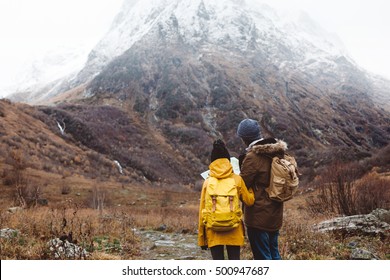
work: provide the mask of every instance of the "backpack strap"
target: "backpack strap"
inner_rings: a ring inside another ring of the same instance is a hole
[[[233,212],[234,209],[233,202],[234,197],[233,196],[229,196],[230,207],[230,211]]]
[[[216,210],[216,196],[212,196],[212,212],[215,212]]]

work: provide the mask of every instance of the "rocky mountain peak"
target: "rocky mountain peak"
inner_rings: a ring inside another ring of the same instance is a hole
[[[143,1],[126,1],[107,34],[91,52],[85,66],[75,77],[56,88],[55,98],[46,102],[71,103],[92,106],[110,105],[120,109],[136,123],[148,128],[142,132],[149,138],[148,153],[156,152],[173,166],[177,166],[177,157],[191,161],[193,175],[205,168],[208,162],[208,150],[204,147],[216,138],[223,138],[231,150],[237,153],[244,148],[235,133],[238,122],[247,117],[258,120],[266,135],[286,140],[292,152],[296,154],[300,165],[312,170],[339,157],[348,160],[364,159],[390,142],[389,122],[390,112],[382,109],[388,100],[387,94],[388,81],[375,79],[357,66],[333,36],[325,31],[306,15],[287,16],[257,1],[147,0]],[[164,143],[172,148],[174,155],[169,155],[158,146],[154,147],[152,143]],[[134,165],[130,158],[122,152],[122,162]],[[126,143],[140,141],[126,133]],[[140,148],[138,156],[144,151]]]
[[[326,32],[305,14],[291,15],[280,14],[267,5],[252,1],[181,1],[175,0],[157,1],[149,0],[147,1],[125,1],[120,12],[113,22],[110,30],[92,51],[86,66],[78,76],[79,83],[88,80],[101,70],[106,64],[123,53],[152,32],[156,32],[161,35],[158,39],[170,40],[170,36],[179,36],[184,44],[193,48],[238,50],[242,52],[251,52],[261,49],[276,66],[290,70],[289,61],[304,67],[314,60],[326,61],[334,57],[345,56],[345,52],[337,47],[342,44],[334,36]]]

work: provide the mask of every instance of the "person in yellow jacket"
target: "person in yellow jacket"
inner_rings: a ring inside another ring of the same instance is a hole
[[[240,221],[238,226],[228,231],[216,231],[210,228],[206,228],[204,221],[204,214],[202,210],[205,209],[205,202],[206,190],[212,177],[219,180],[227,178],[234,178],[230,182],[234,182],[239,198],[248,206],[254,205],[254,195],[253,190],[248,190],[242,178],[238,175],[234,173],[230,160],[230,155],[222,140],[218,140],[213,143],[213,148],[211,154],[211,162],[209,166],[210,172],[209,177],[205,180],[203,184],[200,202],[199,213],[198,240],[198,245],[205,250],[210,247],[211,255],[214,260],[224,260],[224,248],[226,245],[227,254],[229,260],[240,260],[240,247],[244,245],[244,227],[242,221]],[[229,182],[229,179],[224,181]]]

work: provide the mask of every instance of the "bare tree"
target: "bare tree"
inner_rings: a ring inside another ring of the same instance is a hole
[[[91,198],[92,208],[96,209],[100,211],[103,211],[106,201],[106,192],[99,187],[98,186],[94,186],[92,190],[92,196]]]
[[[328,167],[322,175],[322,178],[318,182],[317,188],[319,192],[317,196],[309,198],[307,202],[310,210],[315,213],[335,213],[345,215],[352,215],[357,214],[356,197],[356,181],[359,177],[359,171],[354,164],[344,164],[339,162],[335,162]]]
[[[33,185],[27,178],[26,172],[28,159],[27,161],[26,154],[21,150],[12,150],[8,156],[6,162],[11,166],[11,170],[7,173],[5,179],[8,184],[14,188],[14,194],[13,192],[14,200],[15,204],[23,208],[37,206],[42,194],[40,185]]]

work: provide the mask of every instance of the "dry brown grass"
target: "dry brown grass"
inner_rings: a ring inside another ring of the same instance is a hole
[[[48,117],[28,106],[9,104],[1,105],[0,127],[3,133],[0,144],[0,229],[7,228],[17,229],[20,233],[14,238],[8,239],[0,238],[0,259],[53,259],[47,247],[47,242],[53,238],[66,236],[89,251],[88,259],[140,259],[141,241],[134,234],[133,228],[156,229],[165,224],[166,232],[195,234],[197,229],[199,198],[200,194],[187,186],[157,183],[152,188],[148,181],[142,182],[143,174],[138,171],[127,169],[125,175],[120,175],[110,159],[96,152],[73,144],[70,138],[64,138],[54,129],[40,120]],[[329,234],[323,234],[312,231],[312,226],[317,222],[333,217],[318,213],[314,215],[308,213],[306,199],[318,193],[309,193],[298,196],[286,204],[285,219],[280,238],[280,248],[283,259],[347,259],[350,252],[347,244],[351,241],[357,241],[374,252],[383,259],[390,258],[389,241],[371,237],[342,237]],[[26,198],[32,198],[31,203],[26,203],[22,211],[12,214],[7,212],[8,208],[21,204],[15,199],[16,185],[23,183],[27,190],[40,190],[34,194],[22,192],[20,196]],[[7,159],[14,153],[20,155],[23,162],[22,168],[18,167],[11,177],[15,164]],[[364,178],[359,182],[361,188],[369,192],[371,188],[368,183],[374,180]],[[146,156],[142,147],[137,147],[126,152],[138,153],[139,159]],[[251,259],[251,253],[247,243],[243,250],[242,259]],[[48,206],[37,205],[37,198],[47,199]],[[187,161],[182,157],[177,157],[178,164]],[[22,181],[15,180],[21,174]],[[137,143],[143,145],[142,137]],[[147,162],[142,165],[151,168]],[[378,187],[378,192],[382,188],[385,184]],[[19,124],[29,124],[24,127]]]
[[[65,236],[89,251],[88,259],[141,259],[142,241],[134,233],[133,229],[155,230],[164,225],[166,232],[196,234],[200,192],[195,192],[189,187],[180,186],[182,191],[175,191],[179,186],[159,185],[152,187],[128,182],[125,177],[100,177],[92,178],[67,172],[59,174],[27,167],[24,172],[29,184],[42,186],[40,196],[48,200],[48,206],[32,206],[14,214],[7,213],[7,207],[15,206],[13,198],[14,190],[12,185],[0,185],[2,193],[0,197],[2,208],[0,212],[0,228],[11,228],[19,231],[19,235],[11,239],[0,238],[1,248],[0,259],[53,259],[46,243],[53,238]],[[308,197],[317,195],[316,191],[301,194],[285,204],[285,216],[280,238],[280,250],[283,259],[348,259],[351,251],[347,244],[354,242],[372,251],[382,259],[388,259],[390,254],[389,241],[374,237],[362,236],[340,236],[315,232],[311,227],[320,221],[331,218],[334,214],[314,214],[309,212],[307,202]],[[242,259],[252,259],[248,241],[242,251]],[[103,204],[96,203],[98,195],[104,195]],[[12,168],[8,164],[5,169],[5,173]],[[360,182],[368,182],[364,177]],[[389,180],[383,174],[382,179]]]
[[[157,229],[164,224],[167,232],[175,232],[194,233],[197,227],[198,193],[165,191],[149,187],[127,186],[113,182],[105,182],[93,181],[81,178],[67,178],[72,186],[70,194],[61,195],[60,188],[47,188],[45,195],[50,202],[49,206],[26,208],[11,215],[4,207],[0,213],[0,229],[7,228],[16,229],[20,232],[15,238],[7,239],[0,238],[1,246],[0,259],[50,259],[54,258],[48,249],[47,242],[54,238],[66,238],[89,251],[88,259],[135,259],[140,258],[140,242],[134,233],[134,229]],[[104,188],[105,194],[110,202],[99,207],[92,207],[89,203],[94,196],[93,186]],[[14,206],[9,201],[7,206]]]
[[[54,258],[47,245],[48,241],[55,238],[67,238],[67,240],[84,248],[91,253],[88,258],[101,255],[113,255],[112,258],[118,258],[131,259],[139,253],[138,242],[132,230],[132,219],[125,213],[100,213],[96,211],[88,209],[76,209],[78,208],[58,209],[40,208],[20,211],[11,215],[4,212],[1,213],[1,228],[8,228],[17,229],[20,233],[13,238],[0,240],[2,249],[1,252],[1,259],[50,259]]]
[[[196,234],[197,225],[199,193],[158,191],[154,188],[145,188],[123,189],[119,187],[116,191],[123,194],[132,191],[132,200],[125,196],[121,199],[117,198],[117,203],[106,208],[98,209],[85,208],[70,200],[66,200],[58,204],[56,208],[44,207],[31,208],[12,214],[2,211],[0,215],[0,227],[17,229],[20,233],[17,237],[9,240],[1,239],[1,259],[49,259],[53,258],[46,245],[49,240],[56,237],[71,235],[72,240],[89,251],[88,258],[97,260],[120,259],[137,259],[142,258],[140,251],[142,246],[141,241],[134,233],[134,229],[158,229],[162,224],[166,226],[165,232]],[[388,238],[384,240],[379,237],[361,236],[341,236],[313,231],[313,225],[320,221],[331,217],[310,214],[306,209],[306,199],[309,194],[303,194],[286,203],[284,224],[280,236],[280,251],[283,259],[309,260],[316,259],[336,260],[341,259],[349,259],[351,251],[348,243],[355,242],[373,252],[382,259],[388,259],[390,250]],[[252,259],[248,241],[242,251],[242,259]]]
[[[150,228],[155,229],[165,224],[168,232],[189,232],[194,233],[197,228],[197,223],[198,209],[194,207],[185,207],[180,208],[172,207],[167,207],[150,209],[146,208],[134,209],[131,210],[131,214],[135,222],[135,226],[142,228]]]
[[[325,260],[346,260],[350,258],[351,250],[350,243],[357,243],[360,248],[366,249],[372,252],[381,259],[390,259],[390,236],[383,236],[379,235],[375,236],[363,235],[343,235],[335,233],[323,233],[313,230],[313,227],[321,221],[327,220],[335,217],[335,213],[326,212],[314,214],[309,207],[308,198],[318,195],[318,189],[311,192],[304,192],[285,204],[284,224],[280,232],[280,251],[283,259],[308,260],[322,259]]]

